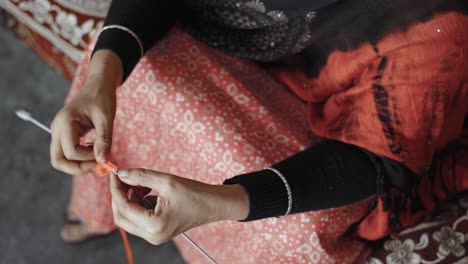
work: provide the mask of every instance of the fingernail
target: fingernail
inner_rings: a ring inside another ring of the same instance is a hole
[[[117,169],[112,169],[111,173],[117,175],[118,175]]]
[[[132,199],[134,195],[134,193],[133,189],[130,188],[127,193],[127,197],[129,200],[133,200]]]
[[[97,161],[102,163],[106,162],[106,158],[105,151],[102,150],[98,150],[96,154],[96,159]]]
[[[118,176],[120,177],[124,177],[128,176],[128,170],[124,169],[118,171]]]

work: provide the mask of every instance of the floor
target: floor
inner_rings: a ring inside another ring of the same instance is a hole
[[[73,264],[104,263],[126,263],[122,243],[119,235],[115,233],[106,237],[94,239],[88,242],[75,245],[69,245],[62,242],[59,233],[70,189],[71,177],[52,169],[49,163],[48,151],[49,135],[31,124],[18,119],[15,115],[15,110],[23,108],[29,111],[40,121],[49,124],[54,115],[60,108],[70,85],[61,75],[50,68],[37,57],[24,45],[7,32],[0,28],[0,119],[3,123],[0,128],[0,169],[3,173],[0,177],[0,263],[34,263],[38,264],[63,263]],[[166,263],[170,264],[183,263],[174,245],[170,243],[155,247],[136,237],[132,237],[131,242],[136,261],[134,263]]]

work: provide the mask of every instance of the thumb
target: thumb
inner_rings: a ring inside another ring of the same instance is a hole
[[[154,190],[159,193],[163,192],[167,187],[171,185],[170,183],[172,175],[160,172],[144,169],[120,169],[117,173],[121,181],[129,185],[134,186],[140,186],[147,187]]]
[[[102,163],[107,161],[109,157],[112,140],[113,120],[109,120],[102,118],[93,118],[93,122],[96,132],[96,136],[94,144],[94,154],[97,161]]]

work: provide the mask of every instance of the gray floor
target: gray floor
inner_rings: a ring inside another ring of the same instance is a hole
[[[49,135],[31,125],[16,118],[14,113],[16,109],[23,108],[31,112],[38,119],[48,124],[61,106],[70,84],[58,73],[52,70],[24,45],[13,37],[10,33],[0,29],[0,119],[2,123],[0,130],[0,253],[0,263],[16,264],[25,263],[81,263],[126,263],[120,236],[116,234],[77,245],[66,245],[60,239],[59,234],[63,214],[68,198],[71,178],[52,169],[49,164],[48,153]],[[132,236],[131,241],[137,263],[183,263],[172,242],[156,248],[137,238]]]

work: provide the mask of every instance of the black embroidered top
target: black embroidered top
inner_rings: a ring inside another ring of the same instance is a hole
[[[319,9],[338,1],[337,0],[307,1],[300,0],[286,1],[271,0],[263,1],[258,0],[250,1],[227,0],[223,1],[205,0],[201,1],[184,1],[186,13],[181,18],[182,24],[187,31],[197,38],[210,45],[242,57],[263,61],[274,61],[299,52],[310,44],[311,36],[310,27]]]
[[[312,1],[296,0],[283,1],[279,0],[210,0],[138,1],[131,1],[113,0],[104,26],[117,24],[128,28],[135,32],[142,41],[145,51],[152,47],[171,27],[177,23],[193,36],[207,44],[235,55],[261,61],[274,61],[297,53],[311,44],[311,26],[319,10],[339,1],[337,0],[316,0]],[[102,32],[95,50],[104,48],[111,49],[117,53],[124,62],[125,70],[124,78],[128,76],[140,57],[140,49],[135,41],[128,33],[111,31]]]

